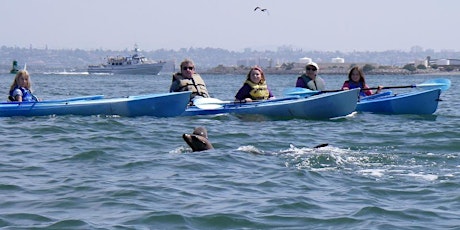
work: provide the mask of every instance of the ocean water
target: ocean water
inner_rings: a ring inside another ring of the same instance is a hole
[[[432,78],[449,78],[453,86],[442,94],[438,109],[434,115],[384,115],[360,113],[346,119],[330,120],[308,120],[298,119],[272,120],[260,117],[238,117],[231,115],[165,118],[145,117],[128,118],[113,116],[61,116],[0,118],[1,159],[0,164],[0,229],[460,229],[460,119],[459,104],[460,76],[405,75],[401,76],[366,76],[370,86],[384,85],[389,86],[418,84]],[[37,95],[44,99],[56,99],[95,94],[103,94],[109,97],[168,92],[171,75],[147,76],[132,76],[71,74],[32,74],[33,86]],[[203,75],[212,96],[225,100],[232,99],[246,77],[242,75]],[[184,133],[191,133],[196,126],[205,126],[215,150],[193,153],[180,136]],[[267,76],[268,84],[279,98],[282,90],[295,84],[296,76],[291,75]],[[324,76],[328,89],[339,89],[346,76]],[[6,95],[14,75],[4,74],[0,76],[0,85]],[[312,147],[324,143],[329,145],[316,149]]]

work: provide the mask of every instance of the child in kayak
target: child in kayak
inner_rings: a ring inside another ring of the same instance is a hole
[[[10,101],[25,102],[35,102],[40,100],[36,97],[36,96],[32,94],[31,86],[31,82],[29,74],[26,70],[21,70],[19,71],[18,71],[12,84],[10,88],[9,95],[9,99]]]
[[[367,84],[366,83],[364,74],[362,70],[357,66],[354,66],[349,72],[348,76],[348,80],[345,81],[342,87],[342,90],[347,90],[357,88],[361,88],[360,96],[368,96],[374,94],[369,88]],[[380,93],[383,87],[384,86],[378,86],[378,88],[375,93],[376,94]]]
[[[237,93],[235,97],[235,101],[242,102],[251,102],[255,100],[265,100],[274,99],[274,97],[267,85],[264,73],[261,68],[256,66],[252,68],[247,75],[246,81],[244,83]]]

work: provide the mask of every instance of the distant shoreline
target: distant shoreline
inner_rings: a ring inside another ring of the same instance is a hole
[[[460,75],[460,71],[444,71],[429,69],[431,70],[422,70],[410,71],[400,68],[392,68],[388,69],[375,69],[364,74],[369,75],[449,75],[453,76]],[[251,67],[226,67],[220,66],[215,68],[199,71],[197,71],[201,74],[209,74],[222,75],[235,74],[246,75],[249,71]],[[297,68],[288,70],[277,68],[263,68],[265,74],[276,75],[300,75],[306,72],[303,68]],[[332,68],[326,69],[320,69],[318,73],[320,75],[348,75],[348,69],[336,69]]]

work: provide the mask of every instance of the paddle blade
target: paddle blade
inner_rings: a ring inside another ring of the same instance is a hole
[[[210,110],[223,109],[224,107],[223,105],[217,104],[196,104],[195,106],[200,109],[205,110]]]
[[[305,97],[314,95],[320,93],[319,91],[314,91],[309,89],[298,87],[291,87],[293,88],[288,88],[284,90],[283,91],[283,95],[287,97],[290,96],[294,96]]]
[[[209,110],[222,109],[224,108],[224,104],[228,104],[232,102],[228,101],[223,101],[219,99],[215,98],[200,98],[202,97],[195,99],[194,98],[193,103],[197,108],[205,110]]]
[[[194,98],[193,103],[194,105],[198,105],[213,104],[223,104],[228,103],[230,102],[223,101],[219,99],[215,98],[200,98],[202,97],[195,99]]]
[[[415,86],[418,88],[422,88],[427,90],[432,89],[441,89],[441,91],[446,91],[450,88],[451,84],[451,82],[449,79],[441,78],[437,78],[435,79],[431,79],[424,82]]]

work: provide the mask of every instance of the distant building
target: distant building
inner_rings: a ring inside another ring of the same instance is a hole
[[[448,59],[437,59],[432,61],[434,61],[434,64],[442,66],[445,65],[450,65],[450,60]]]
[[[272,59],[268,58],[259,58],[259,62],[258,65],[263,68],[268,68],[273,66],[272,63]]]
[[[252,66],[256,65],[256,60],[254,59],[241,59],[236,61],[238,67],[239,66]]]
[[[416,67],[420,65],[422,65],[426,67],[428,67],[428,60],[426,59],[422,60],[415,60],[414,62],[414,66],[416,66]]]
[[[459,69],[460,67],[460,59],[428,59],[427,57],[427,64],[429,63],[430,66],[435,65],[442,69],[446,68],[455,69]]]
[[[264,68],[268,68],[273,66],[272,63],[273,62],[271,58],[260,58],[256,59],[252,58],[250,59],[243,59],[237,60],[237,66],[256,66],[256,65],[261,67]]]
[[[337,58],[332,58],[331,61],[333,63],[345,63],[345,59],[344,58],[336,57]]]
[[[455,66],[460,65],[460,59],[449,59],[450,63],[450,65],[457,65]]]
[[[302,57],[304,58],[299,58],[298,62],[304,64],[312,62],[312,59],[307,57]]]
[[[411,52],[414,53],[419,53],[423,52],[423,48],[420,46],[412,46],[410,49]]]

